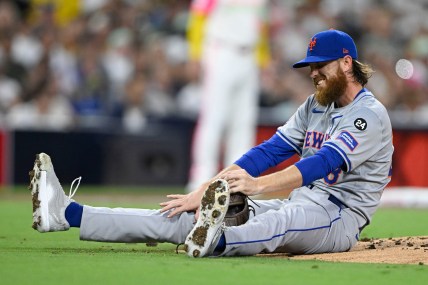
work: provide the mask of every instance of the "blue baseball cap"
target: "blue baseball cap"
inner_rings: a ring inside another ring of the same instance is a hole
[[[303,59],[293,65],[293,68],[299,68],[309,66],[310,63],[324,62],[334,60],[345,57],[347,55],[351,56],[354,60],[358,58],[357,49],[353,40],[347,33],[337,30],[331,29],[329,30],[320,32],[316,34],[312,37],[308,46],[306,58]]]

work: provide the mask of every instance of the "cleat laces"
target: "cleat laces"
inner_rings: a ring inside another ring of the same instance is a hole
[[[82,177],[81,176],[77,178],[73,180],[73,181],[70,187],[69,192],[68,198],[71,200],[71,199],[75,194],[76,193],[81,181]],[[76,182],[77,184],[73,189],[73,187]]]

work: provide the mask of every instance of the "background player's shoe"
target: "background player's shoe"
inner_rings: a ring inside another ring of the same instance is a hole
[[[76,191],[80,183],[80,178],[78,178],[72,183],[70,191],[71,192],[74,182],[78,179],[78,183],[73,193],[67,197],[64,192],[60,183],[55,173],[50,157],[46,153],[41,153],[35,156],[36,158],[33,169],[29,172],[30,180],[29,190],[31,190],[33,207],[33,223],[32,227],[40,232],[61,231],[68,230],[70,226],[65,217],[65,208],[72,202],[71,198]]]
[[[187,237],[186,237],[184,249],[190,257],[201,257],[208,256],[212,254],[224,230],[224,225],[223,221],[228,209],[230,198],[230,194],[229,187],[226,181],[222,179],[219,179],[212,182],[205,191],[204,195],[201,201],[199,217],[194,227]]]

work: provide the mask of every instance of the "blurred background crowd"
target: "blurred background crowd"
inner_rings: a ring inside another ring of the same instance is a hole
[[[67,130],[76,126],[105,127],[119,126],[130,132],[140,132],[152,119],[177,118],[195,119],[199,111],[199,70],[188,62],[186,32],[190,1],[108,0],[82,0],[78,1],[56,0],[0,0],[0,126],[13,129]],[[320,31],[333,28],[345,31],[355,39],[361,61],[372,65],[376,72],[367,85],[388,109],[395,124],[428,126],[428,2],[424,0],[348,0],[274,0],[269,3],[270,46],[272,61],[261,73],[260,108],[260,120],[264,123],[283,123],[314,90],[307,70],[293,70],[290,65],[304,57],[310,36]]]

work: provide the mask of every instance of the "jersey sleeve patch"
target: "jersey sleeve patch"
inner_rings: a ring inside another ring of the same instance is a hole
[[[338,139],[342,141],[351,151],[354,151],[355,149],[359,144],[357,140],[347,131],[342,131],[337,138]]]
[[[358,130],[363,131],[367,129],[367,123],[365,119],[361,118],[358,118],[354,121],[354,125]]]

